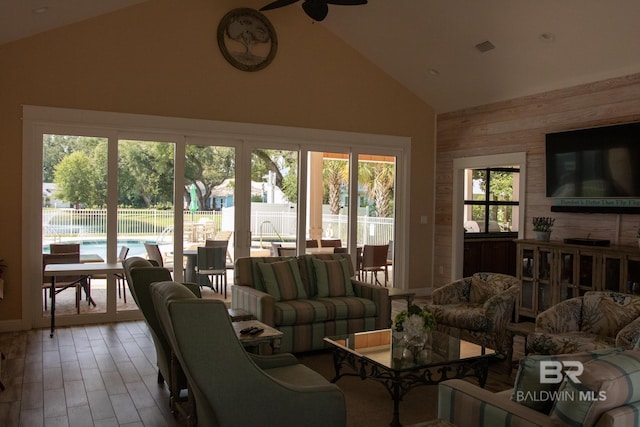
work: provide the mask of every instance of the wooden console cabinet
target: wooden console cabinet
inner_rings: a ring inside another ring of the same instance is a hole
[[[523,317],[535,318],[537,314],[566,299],[582,295],[587,291],[598,290],[608,290],[631,293],[632,282],[640,282],[640,249],[633,247],[612,246],[608,247],[597,247],[567,244],[557,241],[517,240],[516,276],[523,282],[518,305],[516,309],[516,319]]]

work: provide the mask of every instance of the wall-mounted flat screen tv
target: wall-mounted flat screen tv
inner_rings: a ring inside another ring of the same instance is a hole
[[[546,196],[556,198],[615,199],[640,198],[640,122],[546,134]]]

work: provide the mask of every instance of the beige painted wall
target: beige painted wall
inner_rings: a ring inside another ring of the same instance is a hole
[[[3,151],[3,166],[0,170],[0,184],[4,205],[0,213],[0,256],[10,265],[5,275],[5,298],[0,303],[0,320],[21,319],[21,189],[20,185],[22,140],[21,105],[47,106],[325,129],[412,137],[409,286],[427,287],[431,276],[434,161],[434,112],[430,107],[329,32],[320,24],[311,22],[299,7],[288,7],[267,14],[278,34],[278,56],[266,70],[254,73],[241,72],[228,65],[218,50],[216,39],[217,23],[226,12],[239,5],[234,0],[154,0],[107,15],[0,46],[0,145]],[[247,0],[241,5],[258,9],[265,1]],[[420,225],[420,215],[429,215],[429,225]]]
[[[525,238],[533,238],[532,216],[552,216],[556,218],[551,238],[557,240],[573,237],[590,237],[596,239],[608,239],[617,244],[627,246],[636,246],[636,231],[640,225],[640,215],[592,214],[550,212],[553,199],[545,197],[545,133],[629,122],[640,121],[640,74],[630,76],[593,83],[446,114],[437,117],[437,135],[435,246],[434,264],[435,268],[434,286],[438,287],[449,282],[454,261],[452,257],[452,224],[453,160],[457,158],[519,152],[526,151],[527,161],[525,223]]]

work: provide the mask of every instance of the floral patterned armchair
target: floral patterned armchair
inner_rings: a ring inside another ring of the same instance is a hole
[[[589,291],[583,296],[564,300],[538,315],[534,332],[527,337],[527,349],[530,353],[547,354],[561,354],[595,350],[603,348],[620,347],[632,349],[640,338],[640,296],[608,291]]]
[[[506,331],[506,327],[512,319],[515,304],[519,294],[521,286],[520,280],[510,275],[483,272],[455,281],[435,290],[432,296],[432,303],[427,305],[426,309],[434,314],[437,324],[437,329],[443,332],[454,334],[459,333],[460,338],[497,350],[506,356],[507,360],[511,360],[512,348],[513,344],[511,335]]]

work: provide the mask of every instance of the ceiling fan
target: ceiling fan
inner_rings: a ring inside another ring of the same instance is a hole
[[[367,4],[367,0],[303,0],[302,7],[306,14],[314,20],[317,21],[322,21],[328,14],[328,4],[339,5],[358,5]],[[286,6],[295,3],[300,0],[276,0],[271,3],[261,8],[260,11],[270,10]]]

